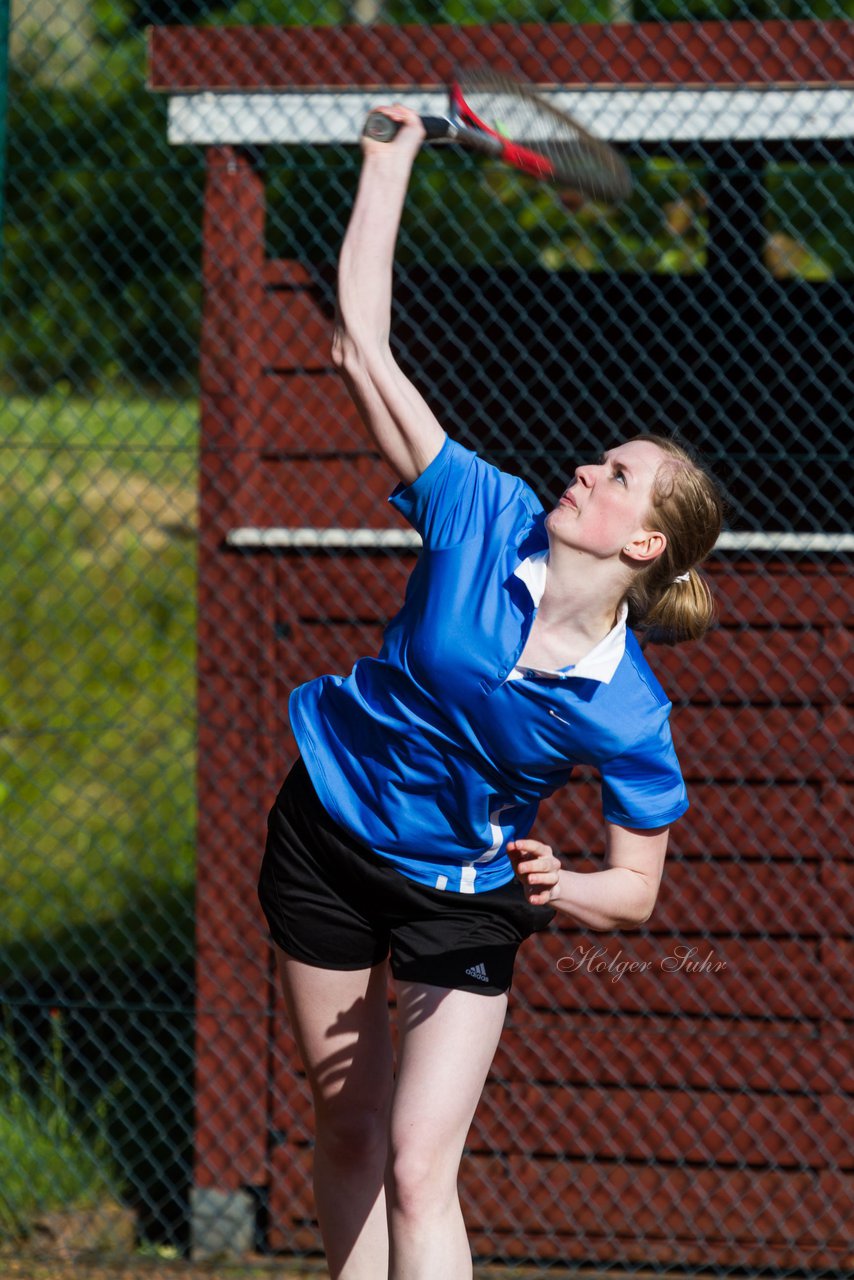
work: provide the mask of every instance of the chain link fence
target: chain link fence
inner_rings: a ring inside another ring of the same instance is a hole
[[[471,1133],[462,1179],[474,1250],[483,1263],[740,1273],[846,1275],[854,1268],[851,1152],[845,1136],[851,1101],[851,435],[854,248],[854,5],[848,0],[790,4],[627,2],[306,3],[13,0],[3,20],[0,95],[2,569],[0,776],[0,1273],[22,1257],[60,1259],[81,1275],[97,1254],[169,1259],[186,1253],[311,1258],[321,1251],[309,1186],[311,1122],[307,1091],[280,1004],[254,891],[267,810],[293,756],[285,705],[294,684],[376,650],[418,551],[383,503],[390,486],[329,366],[335,262],[358,174],[356,95],[391,82],[402,95],[437,91],[452,54],[498,55],[531,79],[573,87],[593,129],[614,137],[633,169],[634,193],[624,206],[582,205],[466,155],[427,151],[418,160],[401,236],[394,331],[400,359],[452,434],[554,499],[574,461],[639,430],[677,431],[703,452],[729,492],[728,529],[708,567],[721,623],[703,644],[647,650],[667,692],[693,807],[674,830],[659,906],[646,927],[623,937],[557,928],[526,946],[506,1032]],[[584,773],[542,811],[541,833],[578,866],[597,865],[599,790]]]

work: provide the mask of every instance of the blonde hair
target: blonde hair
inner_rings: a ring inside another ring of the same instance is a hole
[[[629,625],[647,632],[650,640],[670,644],[701,638],[714,623],[716,616],[715,604],[706,580],[696,568],[711,552],[721,531],[725,510],[724,498],[718,483],[693,451],[667,437],[645,434],[632,438],[654,444],[666,455],[658,469],[653,487],[651,508],[646,522],[649,527],[665,535],[667,544],[661,555],[637,571],[626,594]]]

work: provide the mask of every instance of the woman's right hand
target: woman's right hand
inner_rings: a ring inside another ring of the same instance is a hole
[[[550,846],[538,841],[527,839],[509,841],[506,847],[516,876],[522,884],[529,904],[537,906],[546,905],[559,895],[562,865]]]
[[[389,141],[383,142],[361,135],[361,145],[364,156],[384,156],[390,159],[412,162],[426,136],[425,130],[419,114],[402,104],[381,105],[375,109],[402,126],[395,137]]]

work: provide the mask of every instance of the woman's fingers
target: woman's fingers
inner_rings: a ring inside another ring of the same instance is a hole
[[[546,885],[552,885],[558,882],[560,870],[560,864],[556,858],[548,860],[538,860],[534,862],[524,862],[519,864],[516,869],[516,874],[531,884]]]
[[[554,896],[560,877],[561,865],[550,846],[538,841],[528,840],[516,840],[508,843],[507,848],[516,876],[522,883],[529,901],[535,905],[545,904]]]
[[[509,854],[527,855],[529,854],[554,856],[551,847],[542,842],[525,838],[511,841],[506,846]]]
[[[560,870],[561,865],[549,846],[537,841],[521,840],[508,842],[507,849],[516,874],[540,882],[545,875],[553,882]]]
[[[395,137],[388,141],[381,142],[363,135],[361,140],[364,154],[377,154],[388,153],[390,148],[394,148],[396,152],[418,150],[426,135],[424,126],[418,113],[400,104],[380,105],[373,109],[397,123],[400,127]]]

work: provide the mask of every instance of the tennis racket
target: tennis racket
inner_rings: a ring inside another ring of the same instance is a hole
[[[484,69],[461,73],[449,88],[449,105],[447,117],[422,117],[428,141],[454,143],[498,160],[544,182],[569,189],[594,200],[621,201],[630,194],[632,183],[627,164],[612,146],[591,134],[570,115],[554,106],[533,88],[508,76]],[[364,128],[365,136],[383,142],[392,141],[401,126],[379,111],[370,112]]]

